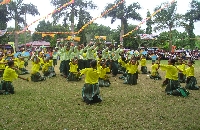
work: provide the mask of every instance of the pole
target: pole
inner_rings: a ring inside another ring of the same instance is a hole
[[[26,52],[26,31],[25,29],[24,38],[25,50]],[[27,23],[26,19],[27,9],[25,11],[25,22],[24,27],[26,27],[26,21]]]

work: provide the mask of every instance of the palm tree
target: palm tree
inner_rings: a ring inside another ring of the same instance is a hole
[[[141,15],[137,12],[136,11],[140,9],[141,9],[140,4],[138,3],[133,3],[127,6],[126,7],[126,3],[125,2],[121,4],[109,12],[108,14],[104,16],[105,18],[109,17],[113,18],[111,20],[111,24],[115,22],[118,19],[122,20],[121,21],[121,29],[120,36],[120,40],[123,44],[123,37],[122,37],[127,30],[128,23],[127,25],[127,23],[128,19],[139,20],[141,21],[142,19]],[[105,10],[107,10],[114,6],[116,4],[109,3],[111,4],[108,4],[105,8]],[[122,0],[116,0],[115,3],[118,3]]]
[[[73,35],[73,33],[75,28],[74,27],[74,19],[75,17],[79,17],[79,14],[86,16],[88,16],[88,12],[85,10],[90,9],[95,9],[96,7],[92,2],[91,0],[87,1],[83,0],[75,0],[74,3],[73,3],[65,8],[61,9],[61,10],[53,15],[54,19],[54,24],[59,20],[62,18],[63,18],[64,25],[67,25],[66,21],[68,21],[68,19],[71,23],[71,31]],[[61,6],[67,2],[67,1],[69,2],[70,0],[51,0],[51,2],[56,8]],[[91,19],[90,15],[88,18]],[[82,11],[81,13],[79,12]]]
[[[24,5],[23,0],[14,0],[16,1],[11,1],[9,5],[8,3],[8,13],[9,11],[8,16],[9,20],[14,20],[15,22],[15,43],[16,51],[20,50],[19,49],[18,46],[18,38],[19,24],[27,25],[25,21],[24,15],[29,14],[33,16],[38,15],[39,15],[39,13],[36,6],[30,3],[31,4],[25,4]]]

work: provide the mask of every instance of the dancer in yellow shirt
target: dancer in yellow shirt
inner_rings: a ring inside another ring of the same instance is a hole
[[[110,82],[108,77],[107,72],[111,72],[110,71],[111,64],[110,67],[107,67],[106,65],[106,61],[104,60],[100,60],[98,63],[97,68],[99,69],[97,69],[100,75],[99,76],[99,80],[98,84],[99,82],[99,87],[109,87],[111,83]]]
[[[5,59],[4,59],[2,55],[0,57],[0,77],[2,77],[7,63]]]
[[[80,74],[78,72],[78,60],[76,57],[73,59],[72,60],[69,64],[70,68],[68,77],[67,78],[68,81],[77,81],[81,80]]]
[[[85,83],[82,89],[82,97],[85,103],[86,102],[88,104],[99,102],[103,101],[102,100],[100,95],[99,84],[98,86],[99,72],[96,70],[97,66],[97,62],[96,60],[92,60],[90,63],[91,68],[87,68],[83,69],[80,71],[81,75],[84,75],[85,73]]]
[[[168,65],[159,64],[160,69],[166,71],[166,81],[168,82],[165,82],[166,84],[165,92],[170,95],[179,96],[188,96],[189,94],[189,93],[186,89],[182,88],[178,79],[178,72],[181,71],[181,70],[176,67],[178,66],[175,66],[176,60],[174,59],[169,59],[168,64]]]
[[[189,67],[186,69],[184,73],[185,73],[187,77],[186,84],[186,89],[195,90],[199,90],[199,86],[196,86],[197,82],[197,81],[194,75],[195,68],[194,67],[195,62],[193,61],[189,61],[188,64]]]
[[[42,76],[41,75],[39,71],[40,71],[41,64],[40,63],[40,59],[36,56],[34,56],[32,60],[32,64],[31,75],[31,81],[36,82],[46,80],[46,78]]]

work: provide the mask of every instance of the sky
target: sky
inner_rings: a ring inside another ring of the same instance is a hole
[[[55,9],[50,2],[52,0],[24,0],[24,3],[31,3],[37,6],[39,13],[40,11],[40,16],[35,16],[27,15],[27,23],[28,25],[34,21],[50,13]],[[171,0],[125,0],[127,5],[131,4],[133,2],[138,2],[141,6],[143,8],[138,11],[145,20],[147,11],[148,9],[151,13],[152,14],[155,7],[156,7],[162,3],[165,2],[171,2]],[[113,3],[116,1],[114,0],[93,0],[94,4],[98,5],[97,9],[90,11],[92,17],[94,18],[100,16],[102,11],[103,11],[105,6],[109,3]],[[111,18],[99,18],[93,23],[96,23],[111,27],[112,29],[116,29],[119,24],[120,26],[120,20],[115,21],[112,25],[111,22]],[[190,6],[189,2],[192,0],[177,0],[178,5],[177,8],[177,13],[183,14],[189,10]],[[195,28],[194,32],[196,35],[200,35],[200,22],[196,22],[195,24]],[[28,28],[30,29],[28,30],[34,31],[37,26],[39,22],[37,22]],[[137,25],[142,21],[138,21],[128,20],[129,23],[136,25]],[[12,27],[14,26],[14,22],[12,21],[11,20],[8,24],[9,28],[10,26]],[[143,29],[147,28],[145,23],[140,27]],[[184,30],[184,28],[177,28],[178,31],[183,32]],[[51,21],[52,20],[50,16],[47,20]],[[165,31],[167,30],[162,30]],[[154,32],[157,33],[159,32]]]

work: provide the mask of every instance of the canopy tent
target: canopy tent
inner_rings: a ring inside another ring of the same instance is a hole
[[[50,47],[50,42],[42,41],[34,41],[32,42],[26,43],[26,46],[38,47],[42,46],[46,47]]]

